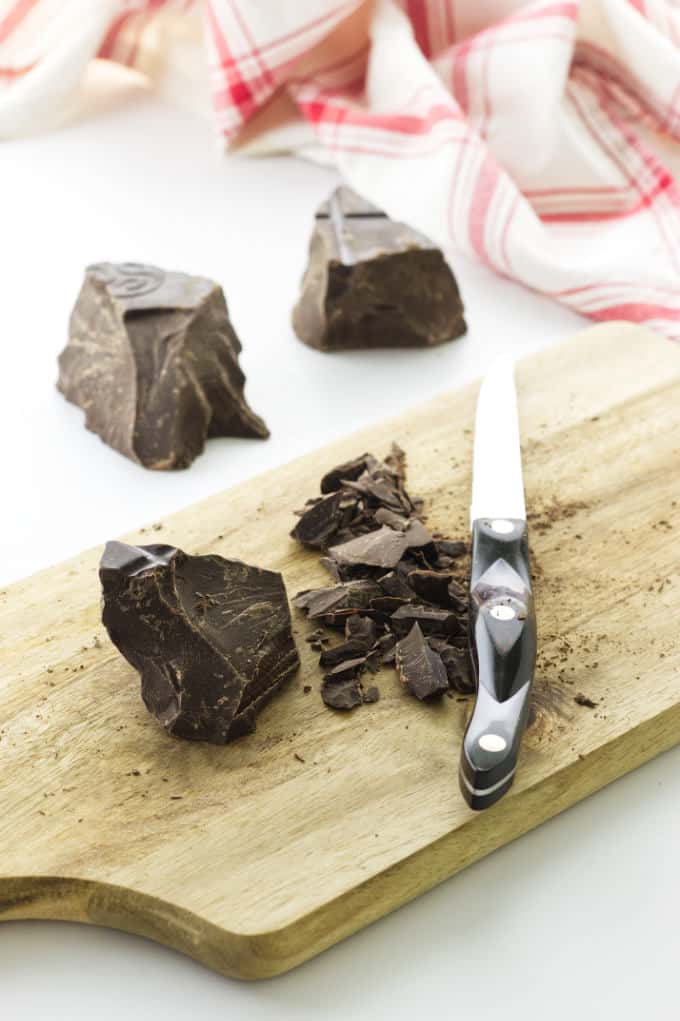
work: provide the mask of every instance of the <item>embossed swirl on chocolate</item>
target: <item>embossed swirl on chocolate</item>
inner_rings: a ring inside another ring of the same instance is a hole
[[[115,267],[110,264],[94,264],[87,267],[88,271],[94,273],[106,283],[110,292],[114,297],[121,298],[146,295],[155,291],[162,285],[165,279],[165,273],[157,267],[133,262],[117,263]]]

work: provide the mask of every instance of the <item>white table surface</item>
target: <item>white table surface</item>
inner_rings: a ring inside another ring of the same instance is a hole
[[[109,93],[95,71],[82,118],[50,134],[0,145],[0,351],[0,418],[3,477],[0,504],[0,583],[5,584],[142,523],[151,521],[343,434],[480,375],[492,355],[505,348],[522,355],[559,340],[584,324],[580,318],[460,257],[454,260],[471,328],[464,339],[432,351],[356,353],[326,357],[298,343],[288,323],[304,262],[313,210],[336,179],[331,172],[290,159],[230,160],[218,151],[209,124],[167,106],[132,79]],[[223,979],[179,954],[126,934],[73,924],[17,921],[0,925],[0,1012],[9,1021],[140,1019],[333,1019],[494,1018],[513,1019],[676,1018],[677,1010],[680,814],[680,749],[651,763],[286,976],[254,985]],[[204,455],[185,473],[150,473],[125,460],[83,429],[81,412],[65,402],[55,389],[56,356],[64,343],[68,316],[87,263],[104,259],[143,261],[211,276],[222,283],[243,346],[248,398],[272,429],[270,441],[211,440]]]

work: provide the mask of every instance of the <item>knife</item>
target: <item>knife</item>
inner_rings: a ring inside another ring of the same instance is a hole
[[[527,721],[536,655],[536,624],[531,586],[517,406],[513,359],[503,355],[493,363],[481,385],[477,406],[474,443],[472,502],[470,511],[472,540],[469,618],[469,642],[476,683],[476,701],[463,738],[459,775],[461,792],[472,809],[486,809],[500,799],[513,783],[523,731]]]

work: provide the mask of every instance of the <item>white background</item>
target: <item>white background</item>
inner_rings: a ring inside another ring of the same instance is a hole
[[[461,258],[453,258],[470,326],[467,337],[432,351],[319,354],[298,343],[288,324],[305,258],[314,208],[336,181],[332,172],[289,159],[231,160],[219,153],[209,124],[167,107],[132,78],[114,89],[95,71],[81,119],[51,134],[0,146],[0,417],[3,484],[0,488],[0,584],[4,584],[305,452],[331,439],[480,375],[495,352],[510,349],[519,356],[555,342],[585,324],[579,317]],[[531,1018],[677,1018],[680,751],[669,753],[449,881],[429,894],[284,977],[251,985],[224,979],[172,951],[124,934],[71,924],[20,922],[0,925],[0,1012],[8,1019],[164,1019],[294,1019]],[[204,455],[185,473],[151,473],[130,463],[83,429],[81,411],[67,404],[54,388],[57,355],[65,342],[68,316],[88,262],[106,260],[146,261],[215,278],[222,283],[243,347],[248,399],[272,429],[270,441],[211,440]]]

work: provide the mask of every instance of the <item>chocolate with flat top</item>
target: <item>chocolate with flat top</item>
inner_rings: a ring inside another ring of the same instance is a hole
[[[101,263],[89,267],[70,320],[68,344],[59,357],[58,388],[68,400],[84,409],[86,427],[99,435],[110,446],[144,467],[155,469],[178,469],[187,467],[202,452],[207,436],[268,437],[267,425],[249,407],[243,395],[245,377],[237,362],[241,345],[230,321],[222,289],[211,280],[135,263]]]
[[[357,348],[410,347],[429,347],[459,337],[466,329],[458,286],[441,250],[423,235],[404,224],[394,220],[346,187],[339,187],[318,209],[309,250],[309,261],[301,284],[301,294],[292,316],[295,332],[303,342],[324,352]]]
[[[254,730],[258,711],[300,667],[282,575],[215,555],[191,556],[170,545],[131,546],[120,542],[108,542],[101,560],[99,573],[103,594],[103,622],[113,643],[141,676],[141,695],[149,710],[172,736],[223,744]]]
[[[414,623],[408,635],[396,644],[396,665],[399,678],[408,691],[421,701],[435,698],[446,692],[449,686],[447,673],[440,655],[429,646],[418,623]]]

